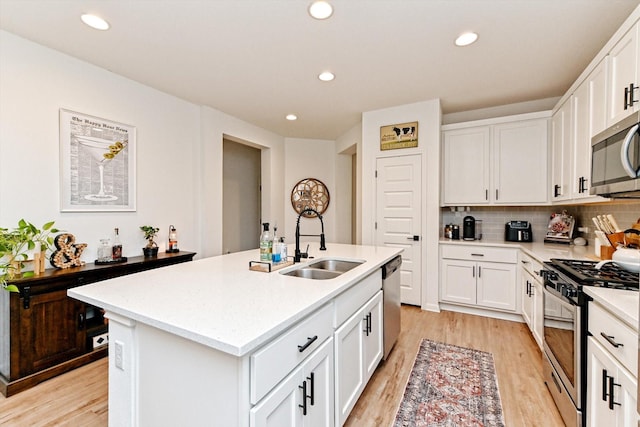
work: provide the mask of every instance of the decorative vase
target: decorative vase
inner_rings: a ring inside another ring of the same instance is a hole
[[[158,247],[154,247],[148,248],[149,247],[144,247],[143,250],[144,257],[157,257],[158,251]]]

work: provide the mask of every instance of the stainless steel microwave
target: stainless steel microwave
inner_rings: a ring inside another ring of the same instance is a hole
[[[592,161],[590,194],[614,198],[640,198],[640,111],[628,117],[592,138]]]

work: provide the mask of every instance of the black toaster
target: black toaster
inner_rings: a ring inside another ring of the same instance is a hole
[[[533,242],[531,224],[527,221],[508,221],[505,226],[505,241],[514,242]]]

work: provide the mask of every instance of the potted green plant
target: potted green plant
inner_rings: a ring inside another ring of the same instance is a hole
[[[16,278],[26,278],[34,275],[34,271],[22,272],[26,261],[29,260],[29,251],[34,251],[37,247],[44,256],[45,252],[51,249],[54,240],[51,234],[61,231],[53,227],[54,223],[53,221],[44,224],[41,230],[31,223],[21,219],[18,223],[17,227],[12,229],[0,228],[0,283],[5,290],[17,292],[18,288],[14,285],[7,285],[7,281]]]
[[[145,257],[156,257],[158,252],[158,248],[157,244],[154,240],[154,238],[157,234],[160,229],[155,227],[146,225],[139,227],[144,234],[145,239],[147,239],[147,245],[143,248],[143,252]]]

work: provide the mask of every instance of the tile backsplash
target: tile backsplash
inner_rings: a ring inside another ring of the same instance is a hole
[[[545,238],[548,223],[551,213],[558,213],[564,210],[576,218],[576,227],[588,227],[588,233],[580,233],[576,232],[575,237],[581,236],[589,241],[589,245],[593,245],[595,237],[593,224],[591,218],[596,215],[613,214],[622,229],[631,228],[631,225],[637,222],[640,216],[640,201],[617,201],[579,205],[527,206],[516,207],[512,206],[493,206],[489,207],[471,206],[469,210],[452,212],[450,207],[441,207],[440,224],[440,233],[442,237],[444,225],[450,223],[459,224],[462,232],[462,226],[463,218],[467,215],[471,215],[477,220],[482,220],[482,226],[483,240],[494,241],[504,241],[504,233],[505,223],[512,220],[530,221],[532,228],[534,241],[542,242]]]

